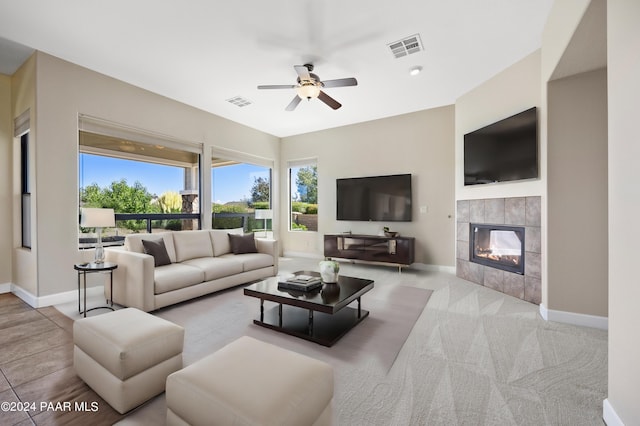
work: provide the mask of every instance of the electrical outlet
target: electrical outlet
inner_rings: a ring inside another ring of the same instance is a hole
[[[424,206],[420,206],[420,213],[422,214],[426,214],[428,210],[427,206],[425,204]]]

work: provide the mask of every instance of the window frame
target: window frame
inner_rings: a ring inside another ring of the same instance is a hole
[[[81,154],[87,154],[124,160],[143,162],[184,168],[183,185],[190,186],[197,185],[198,209],[197,213],[115,213],[116,222],[130,220],[146,220],[146,232],[152,232],[152,221],[161,220],[192,220],[196,222],[193,229],[202,229],[203,219],[203,208],[202,190],[203,176],[202,170],[203,156],[203,144],[183,141],[151,132],[133,128],[97,118],[80,114],[78,124],[78,159]],[[81,137],[83,132],[92,134],[98,137],[116,138],[140,145],[145,145],[157,148],[162,147],[193,154],[197,157],[196,163],[189,163],[184,160],[173,160],[167,157],[156,157],[124,152],[113,149],[98,148],[89,144],[82,144]],[[78,197],[80,197],[81,183],[81,165],[78,161]],[[78,208],[80,206],[81,199],[78,198]],[[81,244],[79,248],[87,248]]]
[[[269,207],[273,212],[273,219],[271,219],[271,232],[274,232],[277,222],[275,219],[276,212],[273,206],[277,205],[276,200],[274,177],[274,173],[275,161],[271,159],[224,148],[215,146],[211,148],[211,201],[213,206],[214,196],[214,186],[213,177],[214,161],[218,161],[222,164],[217,167],[223,167],[226,162],[228,165],[245,164],[253,166],[262,167],[268,170],[269,177]],[[250,214],[237,213],[236,215],[243,217],[242,225],[246,233],[249,231],[248,220],[252,215]],[[211,227],[214,228],[215,213],[211,212]]]
[[[317,158],[313,157],[314,158],[307,158],[287,161],[288,197],[288,231],[296,233],[303,232],[319,232],[318,228],[314,230],[304,229],[293,229],[293,198],[292,196],[294,187],[297,190],[295,182],[295,177],[292,175],[293,169],[299,169],[307,167],[316,167],[316,172],[318,169],[318,163]]]

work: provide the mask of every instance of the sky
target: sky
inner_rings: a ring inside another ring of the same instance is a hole
[[[124,178],[130,186],[139,181],[150,193],[160,196],[163,192],[170,191],[178,192],[183,189],[183,169],[177,167],[160,165],[136,161],[118,159],[90,154],[80,154],[80,186],[84,187],[96,183],[102,188],[109,186],[113,182]],[[223,204],[227,202],[250,198],[254,178],[260,177],[269,178],[269,168],[247,164],[238,164],[238,165],[215,168],[212,174],[213,191],[212,200],[217,203]]]

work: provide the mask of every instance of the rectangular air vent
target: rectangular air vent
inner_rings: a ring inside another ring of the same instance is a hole
[[[415,34],[398,41],[388,44],[388,46],[395,58],[399,58],[414,53],[424,50],[423,49],[421,41],[419,34]]]
[[[243,107],[251,104],[252,102],[247,99],[240,96],[236,96],[234,97],[226,100],[229,102],[239,107]]]

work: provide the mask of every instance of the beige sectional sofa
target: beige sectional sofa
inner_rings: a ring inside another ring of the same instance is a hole
[[[236,253],[233,252],[229,234],[241,236],[244,231],[240,228],[231,230],[205,230],[136,234],[126,235],[124,247],[106,249],[106,261],[118,264],[118,268],[113,271],[113,302],[128,307],[134,307],[147,312],[244,283],[276,275],[278,270],[278,258],[277,241],[255,238],[255,250],[243,250],[242,245],[236,244]],[[161,266],[154,266],[160,257],[145,253],[145,245],[154,244],[164,244],[169,263]],[[244,238],[244,249],[248,242]],[[110,289],[105,286],[107,293]]]

